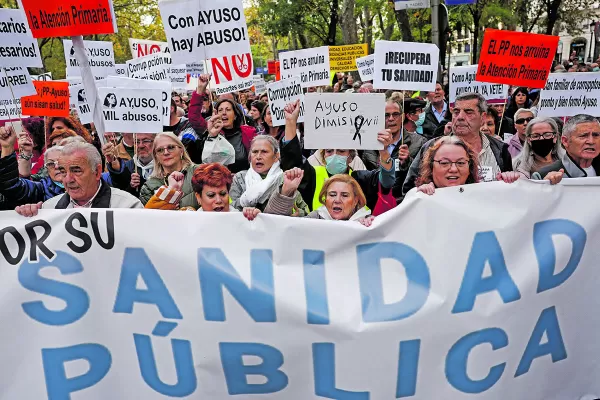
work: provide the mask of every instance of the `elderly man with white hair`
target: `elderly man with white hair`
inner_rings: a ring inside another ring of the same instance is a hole
[[[600,123],[595,117],[584,114],[579,114],[569,119],[564,125],[561,140],[563,146],[566,151],[557,161],[533,174],[531,178],[541,180],[549,180],[551,184],[555,184],[559,182],[564,178],[570,178],[593,177],[600,176]]]
[[[102,158],[94,146],[87,143],[73,142],[63,147],[58,158],[58,170],[62,175],[62,183],[65,189],[65,193],[50,199],[42,203],[24,205],[16,207],[15,211],[24,216],[36,216],[39,209],[103,208],[144,208],[138,199],[125,191],[123,191],[109,186],[102,178]]]

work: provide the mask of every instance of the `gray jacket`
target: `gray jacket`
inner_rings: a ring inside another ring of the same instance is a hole
[[[566,153],[555,162],[547,166],[532,174],[531,179],[538,180],[543,180],[546,175],[550,172],[557,171],[563,169],[567,178],[574,178],[587,177],[587,173],[569,157],[570,156]],[[600,156],[592,160],[592,166],[596,172],[597,175],[600,176]]]

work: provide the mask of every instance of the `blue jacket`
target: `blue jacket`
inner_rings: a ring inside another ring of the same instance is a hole
[[[9,156],[4,158],[0,158],[0,194],[4,196],[5,201],[2,205],[2,209],[13,209],[18,206],[26,204],[33,204],[46,201],[56,196],[64,193],[64,189],[53,182],[49,176],[44,177],[39,181],[33,181],[28,179],[20,178],[18,171],[18,162],[15,152]],[[102,179],[110,185],[112,181],[108,172],[102,174]]]

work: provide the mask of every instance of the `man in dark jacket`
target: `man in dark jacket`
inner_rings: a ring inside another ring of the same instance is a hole
[[[436,137],[436,130],[442,123],[443,119],[450,120],[449,108],[445,98],[445,92],[441,83],[437,81],[435,91],[428,93],[427,97],[430,103],[425,110],[425,119],[423,125],[423,135],[427,140]]]
[[[405,164],[407,169],[414,157],[415,157],[426,140],[420,135],[407,129],[403,129],[402,108],[398,102],[387,100],[385,110],[385,128],[389,130],[392,135],[392,144],[389,146],[388,151],[395,163],[395,169],[399,169],[400,163]],[[407,98],[404,102],[405,121],[411,118],[418,118],[426,102],[420,100]],[[368,170],[373,170],[379,168],[379,151],[365,150],[362,154],[362,159]],[[404,123],[405,128],[408,124]]]
[[[475,93],[467,93],[457,96],[454,107],[452,124],[453,134],[459,137],[471,147],[478,156],[480,180],[485,181],[495,180],[497,173],[501,172],[512,171],[512,159],[508,150],[508,145],[496,139],[480,133],[480,128],[487,110],[487,104],[485,99],[482,95]],[[405,178],[400,173],[396,173],[396,180],[392,193],[397,197],[404,195],[413,188],[420,172],[421,162],[425,151],[435,142],[435,138],[426,143],[412,163]]]
[[[60,147],[53,147],[48,149],[44,155],[45,165],[48,175],[37,182],[19,177],[17,156],[14,149],[17,136],[15,132],[11,129],[0,128],[0,144],[2,148],[0,162],[0,193],[5,197],[5,202],[2,207],[6,209],[13,209],[17,206],[26,204],[42,202],[61,194],[65,192],[62,183],[62,176],[57,167],[57,161],[60,154]]]
[[[564,125],[561,140],[566,153],[563,157],[552,164],[532,174],[532,178],[539,180],[544,179],[549,180],[553,184],[557,183],[563,178],[593,177],[600,176],[600,124],[596,118],[592,116],[583,114],[579,114],[569,119]]]
[[[154,135],[141,133],[134,136],[137,148],[137,154],[131,159],[127,160],[120,158],[115,158],[112,153],[115,151],[113,143],[108,143],[103,146],[103,154],[107,161],[107,168],[110,174],[113,187],[123,190],[139,198],[141,188],[152,173],[154,169],[153,153]]]

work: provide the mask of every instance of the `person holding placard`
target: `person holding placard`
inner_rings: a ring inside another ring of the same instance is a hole
[[[565,151],[561,144],[559,128],[554,119],[546,117],[539,117],[534,119],[528,124],[525,134],[526,138],[521,152],[518,157],[513,160],[513,168],[526,178],[530,178],[532,174],[552,164],[564,156]]]
[[[198,165],[194,164],[190,158],[181,140],[171,132],[164,132],[156,135],[154,141],[152,153],[153,154],[154,168],[151,175],[142,187],[139,198],[144,206],[145,206],[158,189],[165,184],[170,174],[177,172],[182,173],[184,177],[181,189],[183,195],[179,203],[181,207],[192,207],[196,210],[199,206],[193,191],[192,183],[192,176]]]
[[[479,93],[464,93],[457,96],[455,102],[452,114],[452,135],[458,136],[462,140],[469,145],[478,157],[480,180],[485,182],[497,179],[499,173],[513,171],[511,155],[508,151],[508,145],[494,138],[483,135],[480,131],[487,108],[486,99]],[[397,198],[400,191],[404,196],[415,186],[415,182],[420,173],[423,157],[428,148],[435,144],[435,139],[427,142],[422,148],[410,167],[406,178],[402,184],[397,178],[393,192]]]
[[[350,149],[327,149],[325,155],[326,167],[314,167],[302,156],[302,148],[297,133],[296,125],[300,111],[300,104],[298,99],[296,102],[288,104],[284,109],[286,121],[285,126],[285,137],[282,141],[281,156],[281,168],[286,171],[295,167],[300,168],[304,171],[302,181],[299,186],[299,190],[303,198],[309,205],[311,212],[322,206],[320,193],[326,180],[333,175],[342,174],[351,175],[359,184],[366,198],[366,204],[369,209],[374,208],[378,198],[379,186],[381,185],[383,191],[389,191],[394,182],[395,175],[393,160],[388,150],[392,142],[392,135],[386,130],[378,133],[378,141],[384,145],[383,150],[379,151],[381,169],[370,171],[352,171],[349,167],[350,161]]]
[[[127,191],[137,197],[140,197],[140,192],[146,181],[151,175],[154,169],[153,150],[155,135],[150,134],[139,133],[135,135],[135,144],[137,151],[133,158],[128,160],[119,158],[116,153],[117,149],[112,142],[108,142],[103,146],[102,150],[105,157],[108,171],[110,174],[114,187]]]
[[[515,114],[515,123],[516,133],[511,139],[508,144],[510,153],[512,157],[517,157],[520,153],[526,140],[526,136],[525,132],[529,122],[535,118],[535,116],[532,110],[525,108],[520,108]]]
[[[564,125],[561,140],[561,142],[566,151],[559,159],[550,165],[532,174],[532,178],[538,180],[549,180],[551,184],[555,184],[559,182],[564,178],[570,178],[593,177],[600,176],[600,123],[595,117],[583,114],[579,114],[569,119]]]

